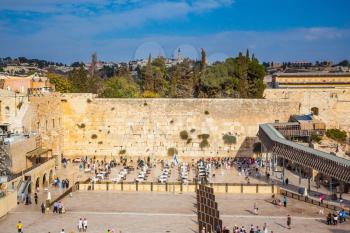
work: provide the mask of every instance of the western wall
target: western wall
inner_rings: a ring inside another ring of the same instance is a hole
[[[27,97],[12,94],[7,91],[1,93],[0,103],[1,111],[0,117],[2,123],[9,123],[14,131],[39,132],[43,148],[51,149],[53,155],[63,154],[70,157],[85,156],[117,156],[121,155],[143,157],[166,157],[170,148],[176,148],[180,157],[225,156],[243,156],[251,154],[259,124],[269,122],[282,121],[288,121],[290,115],[310,113],[312,107],[318,108],[320,119],[326,122],[328,128],[340,128],[350,132],[350,89],[342,88],[309,89],[265,89],[265,99],[105,99],[97,98],[92,94],[62,94],[58,93]],[[224,134],[236,136],[237,142],[231,145],[225,144],[223,138]],[[209,134],[208,146],[201,148],[200,144],[203,140],[197,135]],[[183,139],[179,136],[181,131],[186,131],[189,139]],[[18,108],[19,101],[24,104]]]
[[[87,155],[100,156],[118,156],[123,153],[128,156],[147,157],[166,157],[170,148],[175,148],[178,152],[179,157],[232,156],[252,154],[252,148],[258,129],[259,124],[268,122],[287,121],[291,114],[299,114],[299,103],[276,100],[254,99],[106,99],[96,98],[90,94],[65,94],[61,98],[64,118],[64,155],[69,156],[83,156]],[[225,144],[223,138],[224,134],[236,136],[237,142],[231,145]],[[209,134],[208,146],[201,148],[200,144],[202,140],[198,135]],[[189,139],[183,139],[179,136],[181,131],[187,131]]]

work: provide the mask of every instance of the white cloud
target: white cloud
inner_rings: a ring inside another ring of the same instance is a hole
[[[325,36],[311,41],[306,38],[309,34],[322,29],[308,28],[310,29],[301,28],[292,30],[259,32],[249,31],[228,31],[214,34],[190,36],[173,36],[159,35],[147,36],[140,38],[118,38],[94,40],[93,38],[83,36],[78,39],[68,36],[48,36],[44,34],[40,34],[16,38],[5,36],[0,37],[0,50],[4,55],[15,56],[24,56],[50,59],[59,61],[70,62],[77,60],[88,60],[92,52],[96,51],[100,58],[106,60],[128,60],[145,54],[134,53],[136,50],[145,43],[157,46],[150,46],[150,51],[155,57],[160,52],[171,58],[176,48],[184,44],[193,51],[200,51],[201,48],[205,48],[208,58],[212,61],[220,54],[231,56],[237,55],[239,51],[244,51],[248,48],[252,48],[250,53],[254,53],[257,58],[264,61],[285,61],[305,59],[306,60],[315,60],[332,59],[336,61],[343,59],[349,59],[350,49],[348,43],[350,40],[350,29],[343,29],[331,28],[326,30],[333,32],[336,36]]]

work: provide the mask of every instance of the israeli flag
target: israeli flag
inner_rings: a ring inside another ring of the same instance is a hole
[[[177,161],[176,153],[174,153],[173,158],[175,166],[178,166],[178,159]]]

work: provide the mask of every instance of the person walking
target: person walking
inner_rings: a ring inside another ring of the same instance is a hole
[[[23,223],[22,225],[21,221],[18,221],[17,227],[18,233],[22,233],[23,231],[22,232],[23,228]]]
[[[290,230],[291,228],[291,217],[289,214],[287,217],[287,225]]]

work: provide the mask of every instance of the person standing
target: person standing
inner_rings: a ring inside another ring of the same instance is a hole
[[[87,231],[88,223],[86,218],[84,218],[83,223],[83,232],[86,232]]]
[[[287,207],[287,198],[285,194],[283,197],[283,203],[284,207]]]
[[[287,217],[287,225],[290,230],[291,228],[291,217],[289,214]]]
[[[81,232],[83,231],[83,222],[82,218],[80,218],[78,224],[78,231]]]
[[[41,211],[43,215],[45,212],[45,206],[43,202],[41,204]]]
[[[23,231],[22,232],[23,228],[23,223],[22,225],[21,221],[18,221],[17,227],[18,233],[22,233]]]
[[[37,206],[38,202],[38,193],[36,192],[35,191],[34,196],[35,203]]]

